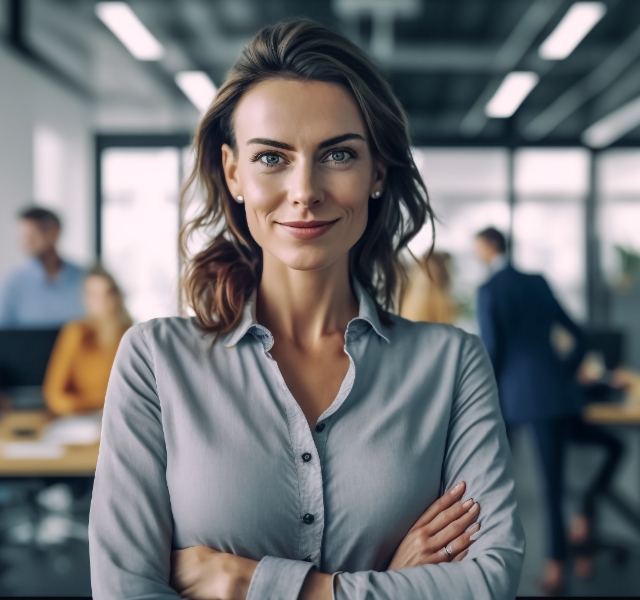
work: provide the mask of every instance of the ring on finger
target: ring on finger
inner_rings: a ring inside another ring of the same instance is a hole
[[[444,548],[444,550],[449,557],[453,556],[453,550],[450,543]]]

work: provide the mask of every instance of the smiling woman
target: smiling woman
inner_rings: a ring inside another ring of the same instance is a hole
[[[201,122],[195,139],[196,165],[189,183],[202,185],[206,191],[203,209],[182,233],[183,248],[192,233],[215,231],[205,249],[188,260],[184,289],[196,317],[159,319],[133,327],[121,344],[109,385],[90,519],[92,588],[95,599],[113,599],[332,600],[459,598],[501,599],[515,596],[524,549],[522,529],[517,515],[509,454],[490,363],[477,338],[449,326],[407,321],[390,313],[403,277],[399,253],[432,215],[424,185],[412,159],[406,117],[386,82],[364,54],[345,38],[310,21],[292,21],[263,29],[244,51]]]

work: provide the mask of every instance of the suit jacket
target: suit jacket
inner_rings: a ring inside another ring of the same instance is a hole
[[[504,419],[508,423],[513,423],[575,415],[581,411],[582,398],[575,381],[575,373],[586,351],[584,334],[565,312],[553,295],[543,276],[524,274],[508,266],[496,274],[478,290],[478,317],[481,335],[494,367]],[[575,344],[569,355],[561,359],[551,344],[551,328],[556,323],[567,329],[574,336]]]

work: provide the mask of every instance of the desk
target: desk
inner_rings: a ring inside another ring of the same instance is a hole
[[[608,425],[637,427],[640,433],[640,404],[594,403],[586,406],[583,415],[585,421],[597,425]],[[618,511],[640,531],[640,507],[631,507],[628,502],[613,490],[608,490],[606,494],[607,499],[611,502]]]
[[[99,443],[88,445],[74,445],[64,446],[64,453],[60,458],[46,459],[27,459],[5,458],[0,451],[0,477],[94,477],[97,462]],[[44,428],[54,417],[45,411],[10,411],[2,413],[0,417],[0,444],[9,442],[26,441],[38,441]],[[16,430],[33,430],[33,435],[16,435]]]
[[[633,404],[629,405],[614,403],[594,403],[586,406],[584,414],[585,421],[595,424],[602,425],[610,424],[615,425],[631,425],[640,426],[640,404]]]

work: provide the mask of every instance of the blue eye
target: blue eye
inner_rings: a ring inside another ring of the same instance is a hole
[[[334,150],[329,152],[325,160],[336,163],[341,164],[345,164],[353,159],[357,157],[356,152],[349,150]]]
[[[260,161],[264,164],[268,166],[273,166],[278,165],[281,159],[281,157],[275,154],[265,154],[260,157]]]

